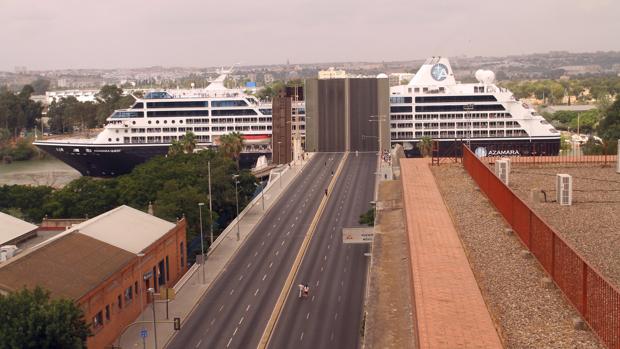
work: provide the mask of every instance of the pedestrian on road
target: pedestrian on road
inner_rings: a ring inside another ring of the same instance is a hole
[[[326,188],[325,190],[325,196],[329,195],[328,194],[328,190]]]
[[[298,286],[299,292],[299,296],[297,297],[301,298],[305,287],[304,285],[300,283]]]
[[[303,289],[304,298],[305,297],[307,298],[309,293],[309,289],[308,285],[305,285]]]

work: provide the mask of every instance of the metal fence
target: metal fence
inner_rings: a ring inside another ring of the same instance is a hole
[[[525,246],[529,249],[565,296],[583,317],[595,333],[608,348],[620,349],[620,291],[605,278],[568,244],[557,233],[491,171],[467,146],[463,145],[462,150],[464,168],[510,225]]]

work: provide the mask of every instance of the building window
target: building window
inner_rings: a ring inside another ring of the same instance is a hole
[[[166,265],[165,267],[166,275],[166,281],[170,281],[169,268],[169,256],[166,256],[165,260],[166,262],[165,261]]]
[[[135,294],[138,295],[138,283],[137,280],[134,284]]]
[[[103,315],[101,311],[100,311],[93,317],[92,321],[94,330],[100,328],[103,324]]]
[[[129,304],[132,301],[133,297],[132,286],[130,286],[125,290],[124,294],[125,304]]]
[[[107,305],[105,307],[105,318],[108,322],[110,319],[110,307],[111,306]]]
[[[122,300],[121,295],[118,295],[117,298],[117,304],[119,309],[122,309]]]
[[[181,268],[184,268],[185,264],[184,263],[184,243],[182,242],[180,242],[180,264]]]

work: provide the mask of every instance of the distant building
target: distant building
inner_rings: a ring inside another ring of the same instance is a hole
[[[274,78],[272,74],[264,74],[264,83],[266,84],[270,84],[274,82]]]
[[[17,74],[24,74],[28,72],[28,70],[26,66],[15,66],[14,71]]]
[[[35,236],[38,226],[27,222],[7,214],[0,212],[0,246],[9,245],[16,245],[20,242]]]
[[[97,102],[96,94],[100,91],[96,90],[65,90],[61,91],[49,91],[45,93],[46,101],[48,105],[54,101],[59,102],[61,98],[66,98],[71,96],[76,98],[80,102]]]
[[[347,77],[346,72],[347,71],[341,70],[336,70],[334,67],[330,67],[326,70],[322,70],[318,72],[318,78],[321,79],[343,79]]]
[[[0,292],[8,292],[40,286],[50,291],[52,298],[72,298],[84,311],[86,320],[92,327],[93,336],[87,339],[88,348],[102,348],[110,346],[125,327],[136,319],[144,308],[153,300],[147,296],[147,289],[152,287],[158,294],[165,288],[171,287],[187,270],[186,245],[186,223],[184,219],[174,224],[127,206],[121,206],[75,226],[57,236],[29,249],[0,265]]]

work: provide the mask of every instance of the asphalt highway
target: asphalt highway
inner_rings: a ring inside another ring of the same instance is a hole
[[[358,220],[360,215],[368,210],[374,194],[377,157],[374,153],[361,153],[356,157],[355,153],[350,153],[346,163],[337,181],[299,270],[295,281],[269,342],[269,348],[278,349],[283,348],[325,348],[354,349],[359,347],[368,258],[364,255],[368,250],[368,245],[342,244],[342,227],[359,227]],[[310,290],[308,298],[299,299],[297,284],[309,284]]]
[[[336,153],[317,153],[264,217],[206,294],[190,317],[168,347],[173,349],[190,348],[256,348],[267,323],[307,231],[329,184],[343,155]]]

